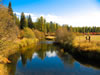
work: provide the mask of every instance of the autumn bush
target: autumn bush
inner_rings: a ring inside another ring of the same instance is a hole
[[[56,32],[56,42],[66,45],[67,44],[71,45],[73,41],[74,37],[73,33],[69,31],[65,28],[61,27],[63,28],[59,28]]]
[[[33,29],[33,31],[35,34],[36,38],[40,39],[44,39],[45,38],[45,34],[44,33],[39,31],[35,29]]]
[[[31,39],[23,38],[19,43],[18,41],[19,48],[22,48],[34,45],[35,42],[35,45],[38,41],[38,39],[36,38],[33,39],[29,38]]]
[[[22,36],[24,38],[32,38],[32,39],[36,38],[34,32],[29,28],[24,28]]]

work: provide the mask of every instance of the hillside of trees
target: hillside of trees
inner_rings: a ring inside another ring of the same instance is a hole
[[[32,15],[26,16],[25,15],[23,11],[21,14],[21,16],[20,20],[18,19],[16,15],[14,15],[15,17],[16,24],[18,25],[19,29],[23,30],[26,26],[27,27],[31,29],[36,29],[42,32],[46,33],[50,32],[54,32],[61,26],[57,24],[58,23],[50,22],[51,23],[47,22],[46,21],[43,17],[42,15],[40,18],[38,18],[36,22],[33,22],[31,16]]]
[[[16,14],[13,13],[13,11],[11,1],[8,6],[8,8],[7,8],[2,5],[0,5],[0,14],[3,14],[1,15],[0,16],[0,39],[3,40],[8,40],[13,39],[13,40],[18,37],[22,35],[24,33],[24,29],[26,28],[31,29],[30,31],[32,30],[39,39],[40,37],[38,36],[42,36],[42,38],[44,34],[51,33],[55,33],[57,29],[61,28],[62,27],[66,28],[68,31],[74,32],[77,33],[75,32],[84,33],[100,33],[100,27],[74,27],[64,24],[65,25],[61,25],[57,23],[50,21],[52,22],[46,22],[46,19],[42,16],[38,18],[37,19],[34,23],[32,20],[32,19],[31,15],[27,16],[25,16],[24,12],[22,12],[20,18],[18,18]],[[40,35],[41,34],[43,35]]]
[[[37,22],[33,22],[30,14],[28,17],[25,17],[24,13],[22,11],[21,18],[21,19],[19,23],[17,24],[19,24],[19,28],[22,29],[25,27],[28,27],[32,29],[36,29],[42,32],[47,33],[52,32],[56,32],[57,29],[63,27],[64,27],[69,31],[73,32],[86,33],[95,33],[93,32],[98,33],[100,32],[100,27],[94,27],[96,26],[92,27],[74,27],[64,24],[65,25],[61,25],[57,23],[50,21],[52,22],[46,22],[46,19],[42,17],[44,16],[42,16],[35,21]]]
[[[33,29],[37,30],[41,32],[47,33],[52,32],[50,33],[56,32],[57,29],[61,27],[64,27],[68,29],[66,30],[73,32],[85,33],[92,32],[90,33],[96,32],[96,33],[100,32],[100,27],[73,27],[66,24],[62,25],[59,24],[51,21],[52,22],[46,22],[46,19],[42,16],[38,18],[37,19],[34,23],[32,20],[32,19],[31,15],[27,16],[26,17],[23,11],[21,14],[20,20],[19,18],[18,18],[16,14],[14,14],[11,6],[11,2],[10,2],[8,7],[8,11],[11,16],[13,16],[13,19],[15,23],[20,30],[22,30],[27,27],[33,30]]]
[[[19,31],[18,27],[17,27],[15,22],[13,18],[12,12],[12,8],[10,8],[10,4],[9,3],[9,8],[7,8],[2,5],[0,5],[0,14],[3,14],[1,15],[0,16],[0,50],[2,50],[9,45],[11,45],[11,41],[15,41],[16,40],[19,33]]]
[[[66,25],[63,25],[63,27],[67,28],[67,30],[74,32],[85,33],[89,33],[87,32],[94,33],[95,32],[96,33],[100,32],[100,27],[95,27],[97,26],[91,27],[74,27]]]

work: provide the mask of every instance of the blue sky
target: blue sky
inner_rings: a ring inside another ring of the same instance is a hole
[[[9,1],[13,2],[12,3],[12,7],[15,13],[16,12],[19,16],[21,12],[25,12],[26,16],[30,14],[31,14],[34,21],[36,20],[36,18],[42,15],[43,16],[47,19],[48,23],[50,21],[58,22],[60,24],[68,24],[74,26],[100,26],[99,19],[100,21],[100,0],[3,0],[3,3],[6,5],[8,5]]]

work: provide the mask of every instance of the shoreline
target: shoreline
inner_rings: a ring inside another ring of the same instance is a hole
[[[83,61],[83,59],[87,61],[87,60],[90,61],[99,61],[100,59],[100,52],[99,52],[95,50],[90,50],[92,51],[79,49],[79,47],[75,47],[71,45],[65,45],[65,46],[59,43],[56,43],[55,41],[54,45],[59,46],[59,48],[63,49],[65,51],[63,52],[68,52],[70,54],[74,57],[81,58]]]
[[[32,47],[32,44],[36,44],[39,40],[37,38],[33,39],[28,39],[26,38],[21,40],[19,41],[20,40],[15,40],[17,41],[14,45],[9,47],[10,48],[5,48],[5,50],[0,51],[0,63],[4,64],[8,63],[12,63],[10,62],[12,61],[8,60],[8,57],[16,53],[22,51],[20,50],[24,48],[25,50],[26,46],[28,48]]]

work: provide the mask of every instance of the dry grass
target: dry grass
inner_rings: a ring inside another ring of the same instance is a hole
[[[91,35],[91,41],[95,41],[96,42],[100,41],[100,35]],[[85,36],[86,38],[85,34],[84,36],[78,36],[74,39],[76,40],[81,41],[86,41]]]
[[[75,41],[74,39],[73,45],[76,47],[81,47],[79,48],[83,50],[94,51],[100,51],[100,35],[91,35],[91,41],[90,42],[84,38],[87,36],[76,36]]]
[[[57,37],[53,36],[47,36],[46,39],[50,39],[53,40]]]

